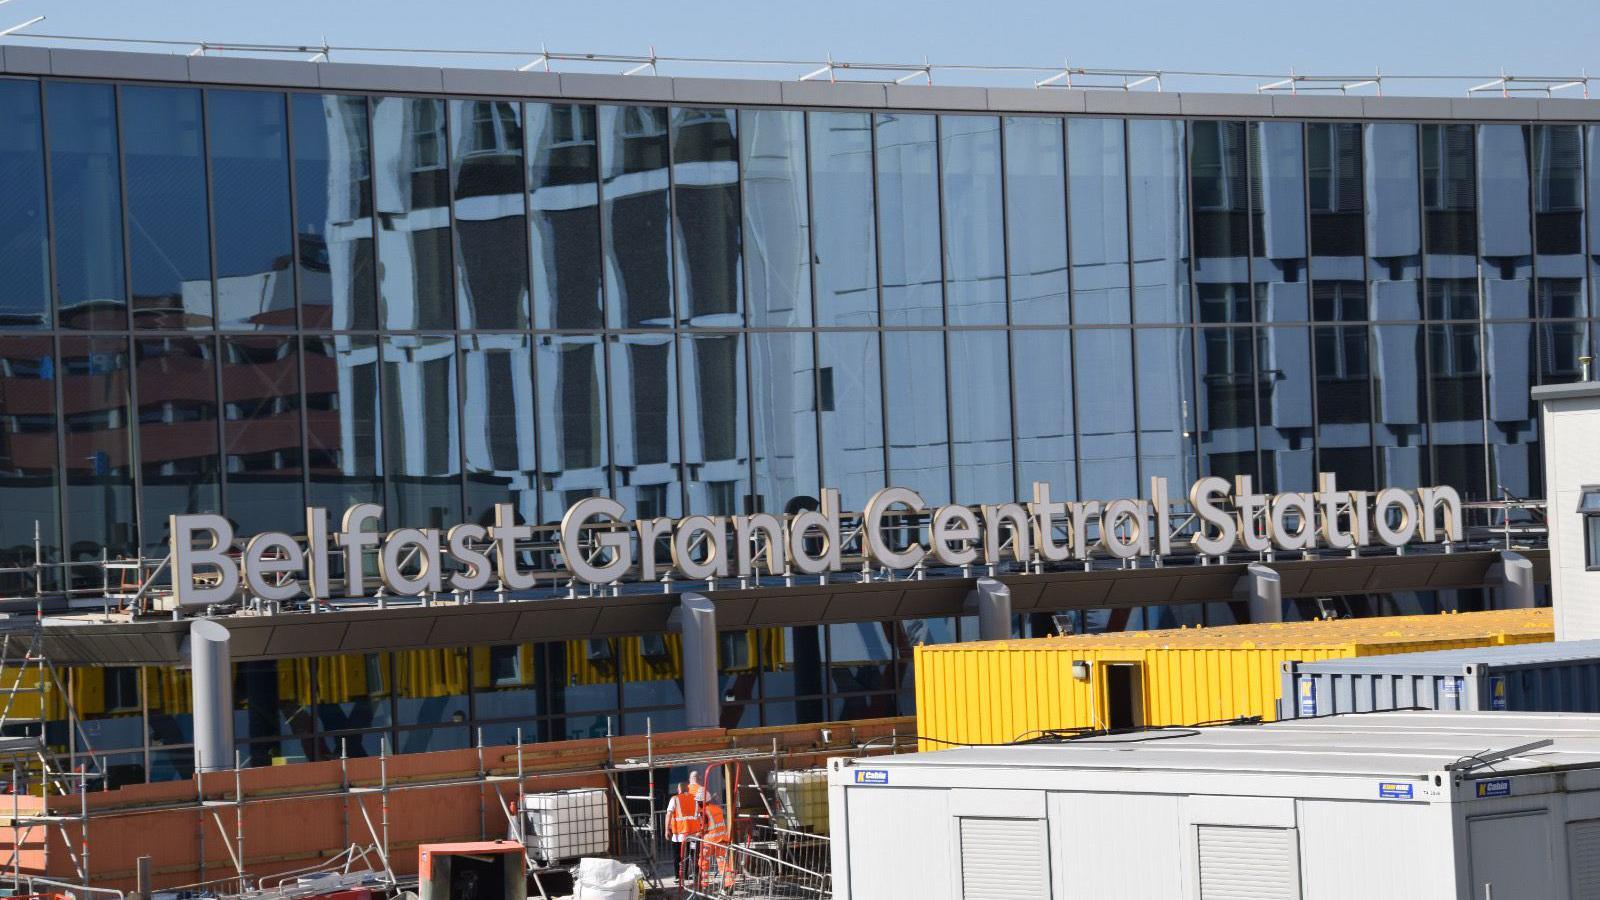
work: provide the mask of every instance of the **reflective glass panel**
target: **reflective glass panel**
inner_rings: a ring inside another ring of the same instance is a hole
[[[1319,458],[1317,471],[1335,474],[1340,488],[1371,490],[1377,487],[1373,477],[1371,418],[1373,413],[1369,336],[1368,326],[1360,322],[1341,322],[1316,327],[1313,333],[1317,430]],[[1318,281],[1317,290],[1322,291],[1324,285]]]
[[[9,568],[30,565],[35,561],[34,542],[36,532],[40,542],[39,557],[43,562],[59,562],[60,556],[56,407],[57,367],[49,337],[0,337],[0,507],[8,511],[0,520],[0,566]],[[6,596],[18,596],[34,587],[31,574],[0,574],[0,583]]]
[[[102,548],[113,557],[132,553],[137,543],[130,457],[131,396],[129,374],[129,351],[125,337],[62,337],[61,344],[62,412],[66,437],[66,497],[68,561],[100,560]],[[93,583],[100,584],[99,574],[92,574]],[[82,577],[90,579],[89,570],[84,570]]]
[[[675,217],[674,245],[678,288],[684,323],[698,327],[735,326],[742,324],[741,222],[739,190],[739,150],[736,112],[730,109],[673,109],[672,114],[672,140]]]
[[[474,715],[479,721],[514,717],[531,717],[537,708],[541,684],[532,644],[502,644],[491,646],[471,647]],[[530,722],[526,722],[525,738],[531,740],[538,736]],[[508,742],[515,739],[514,732],[506,735]],[[485,729],[485,743],[489,744],[489,732]]]
[[[152,552],[168,544],[168,515],[220,512],[217,376],[214,344],[211,338],[165,337],[135,337],[134,346],[138,412],[144,546]]]
[[[1197,336],[1198,353],[1202,472],[1230,480],[1239,475],[1256,476],[1256,417],[1253,385],[1255,381],[1254,363],[1255,343],[1252,329],[1245,327],[1216,327],[1202,329]]]
[[[1131,332],[1123,329],[1078,329],[1076,333],[1074,386],[1077,392],[1078,444],[1082,490],[1085,496],[1100,497],[1136,496],[1138,474],[1135,439],[1135,403]]]
[[[223,436],[227,508],[239,534],[247,536],[270,530],[294,534],[305,531],[304,504],[302,495],[301,402],[297,341],[289,337],[224,337],[221,346],[221,372],[224,425]]]
[[[502,329],[528,326],[528,285],[523,146],[522,105],[508,101],[452,100],[450,106],[452,199],[454,203],[456,275],[459,327]]]
[[[386,330],[448,328],[455,324],[451,270],[450,203],[446,109],[442,99],[380,97],[374,102],[372,123],[375,166],[375,200],[379,225],[379,288],[380,326]]]
[[[121,93],[130,270],[135,326],[157,328],[203,328],[212,325],[213,315],[204,136],[202,129],[201,93],[195,89],[126,86]]]
[[[1181,504],[1195,476],[1193,411],[1191,332],[1187,329],[1143,328],[1135,330],[1134,356],[1139,361],[1136,372],[1137,390],[1138,445],[1141,464],[1141,483],[1147,484],[1150,477],[1160,476],[1168,479],[1171,499]]]
[[[944,219],[945,275],[951,325],[1000,325],[1006,322],[1005,234],[1002,209],[1000,119],[991,117],[969,116],[941,116],[939,125]]]
[[[1252,276],[1257,322],[1305,321],[1307,315],[1306,258],[1307,254],[1303,132],[1300,123],[1258,122],[1250,125]]]
[[[599,171],[595,109],[591,106],[526,104],[529,163],[528,182],[535,327],[596,329],[602,325],[602,299],[598,187]]]
[[[1375,123],[1365,126],[1363,169],[1366,216],[1366,244],[1369,260],[1367,276],[1371,285],[1371,318],[1375,320],[1413,320],[1421,317],[1420,266],[1421,243],[1418,126],[1407,124]]]
[[[1427,314],[1430,319],[1476,318],[1479,310],[1477,276],[1478,222],[1476,171],[1475,130],[1473,125],[1422,125],[1421,148],[1425,246],[1427,255]],[[1503,234],[1501,227],[1489,226],[1492,233]],[[1521,221],[1526,224],[1526,201]]]
[[[884,483],[883,419],[879,361],[879,336],[872,332],[824,332],[818,334],[818,377],[817,400],[822,452],[822,484],[840,490],[845,510],[858,510]]]
[[[1198,317],[1203,322],[1234,322],[1250,320],[1249,265],[1251,218],[1247,128],[1244,122],[1196,121],[1191,123],[1189,157],[1193,211],[1193,231]]]
[[[540,335],[536,349],[537,367],[540,466],[543,497],[543,522],[558,521],[565,509],[580,498],[609,492],[603,344],[598,337],[586,335]]]
[[[1066,191],[1063,122],[1056,118],[1014,117],[1004,119],[1004,164],[1009,286],[1012,324],[1064,324],[1068,321],[1067,285]]]
[[[759,506],[769,512],[783,512],[795,496],[817,498],[817,392],[813,362],[813,337],[810,333],[782,332],[752,332],[750,338],[752,391],[751,410],[754,430],[755,486]]]
[[[358,653],[316,658],[316,718],[319,731],[338,732],[389,726],[392,721],[390,702],[391,688],[390,653]],[[353,738],[343,743],[348,756],[366,756],[366,742]],[[328,738],[324,743],[334,756],[340,752],[340,738]]]
[[[1538,454],[1537,413],[1529,392],[1536,381],[1537,352],[1534,343],[1535,328],[1531,323],[1502,323],[1489,324],[1485,329],[1485,358],[1487,433],[1490,450],[1490,486],[1494,496],[1528,499],[1545,496],[1538,478]]]
[[[1184,122],[1135,119],[1128,122],[1130,219],[1134,280],[1134,317],[1138,322],[1183,322],[1189,320],[1189,282],[1187,190],[1183,172]]]
[[[473,522],[492,522],[495,503],[512,503],[525,521],[538,521],[538,471],[535,435],[533,360],[527,335],[480,334],[460,336],[464,397],[462,421],[467,488],[466,519]]]
[[[219,327],[290,329],[296,325],[291,245],[290,200],[285,100],[282,94],[259,91],[211,91],[207,93],[207,145],[211,160],[211,179],[216,248]]]
[[[677,376],[674,367],[674,340],[670,334],[626,334],[610,345],[612,462],[618,471],[615,498],[624,505],[630,519],[682,515]]]
[[[1583,376],[1579,358],[1590,353],[1588,348],[1590,323],[1582,321],[1558,321],[1541,323],[1539,340],[1541,361],[1540,380],[1541,384],[1566,383],[1581,380]]]
[[[73,82],[46,82],[53,229],[60,325],[67,328],[103,329],[128,327],[123,261],[123,225],[115,91],[110,85]]]
[[[879,240],[884,322],[890,325],[937,325],[943,323],[943,291],[941,282],[938,159],[936,143],[937,124],[933,115],[879,114],[875,119]]]
[[[1532,315],[1532,253],[1529,203],[1530,191],[1529,145],[1532,126],[1487,124],[1478,129],[1479,188],[1483,213],[1479,218],[1484,316],[1491,318],[1525,318]]]
[[[1372,372],[1374,381],[1375,417],[1374,438],[1379,457],[1378,483],[1383,485],[1406,486],[1423,484],[1428,472],[1426,454],[1428,435],[1424,373],[1417,360],[1426,360],[1421,325],[1380,325],[1372,328]]]
[[[1467,499],[1486,499],[1486,462],[1484,448],[1484,378],[1482,344],[1476,322],[1427,325],[1429,392],[1432,423],[1431,443],[1434,453],[1434,477],[1442,484],[1453,486]]]
[[[45,185],[39,86],[37,81],[0,79],[0,183],[7,186],[0,194],[0,324],[10,328],[49,326],[50,296]]]
[[[803,326],[811,323],[810,245],[806,171],[805,120],[803,112],[788,110],[746,110],[739,113],[740,141],[741,196],[744,206],[744,248],[748,276],[749,322],[752,326]]]
[[[1078,324],[1129,323],[1128,222],[1123,120],[1075,118],[1068,121],[1068,188],[1072,271],[1071,278],[1073,321]]]
[[[819,112],[808,114],[814,249],[813,257],[817,325],[873,325],[878,323],[877,275],[871,116],[865,113]]]
[[[1011,408],[1008,402],[1010,371],[1006,332],[998,330],[950,331],[948,337],[951,393],[950,405],[955,503],[996,503],[1014,499]]]
[[[1032,498],[1031,485],[1035,482],[1050,483],[1054,497],[1074,498],[1078,495],[1074,430],[1072,339],[1070,331],[1062,330],[1019,330],[1012,333],[1012,386],[1015,423],[1018,497]]]
[[[372,329],[376,323],[375,302],[374,230],[368,110],[366,97],[298,94],[291,97],[295,182],[296,258],[299,268],[301,305],[304,328]]]
[[[942,504],[950,500],[950,468],[949,429],[946,411],[944,356],[944,335],[938,331],[886,331],[882,335],[887,428],[889,478],[884,482],[917,490],[931,504]]]
[[[685,462],[690,468],[688,487],[690,513],[727,516],[745,511],[749,488],[748,420],[742,335],[713,333],[692,336],[681,340],[683,397],[682,420]]]
[[[1306,126],[1311,264],[1313,281],[1311,314],[1314,319],[1340,321],[1366,318],[1363,204],[1362,126],[1355,123],[1313,123]]]
[[[1310,334],[1305,327],[1259,328],[1257,335],[1259,370],[1259,405],[1261,424],[1258,435],[1262,453],[1262,489],[1268,492],[1312,490],[1314,461],[1312,367]]]
[[[1533,127],[1535,266],[1538,275],[1536,315],[1542,318],[1581,318],[1587,314],[1587,285],[1583,254],[1584,232],[1584,166],[1582,129],[1575,125],[1540,125]]]
[[[398,651],[393,654],[396,723],[403,725],[454,725],[458,728],[400,732],[399,752],[414,752],[464,746],[468,711],[469,669],[469,647]],[[457,731],[461,733],[461,743],[437,737]]]
[[[603,172],[602,188],[606,262],[607,322],[613,327],[671,327],[673,319],[671,264],[669,251],[671,226],[669,158],[667,110],[659,107],[607,106],[598,108]]]
[[[311,504],[329,509],[331,515],[339,515],[351,505],[364,502],[383,503],[383,447],[379,408],[378,353],[375,338],[360,336],[306,336],[303,346],[307,432],[306,436]]]
[[[447,528],[461,520],[461,503],[457,386],[454,339],[440,336],[393,335],[382,338],[382,397],[390,488],[388,508],[390,527]]]
[[[1587,223],[1587,244],[1589,255],[1589,280],[1592,291],[1600,292],[1600,125],[1586,126],[1585,133],[1587,158],[1590,162],[1585,171],[1585,186],[1586,208],[1591,211]],[[1600,298],[1594,298],[1591,309],[1594,314],[1600,315]]]

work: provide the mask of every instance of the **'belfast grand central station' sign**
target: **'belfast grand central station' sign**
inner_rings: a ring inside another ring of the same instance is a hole
[[[819,575],[842,571],[843,547],[858,531],[845,531],[846,519],[858,524],[861,550],[873,565],[907,571],[925,563],[953,567],[1006,561],[1052,563],[1106,556],[1122,560],[1171,554],[1174,535],[1166,478],[1151,478],[1148,499],[1055,501],[1047,483],[1033,483],[1033,500],[976,506],[944,505],[931,510],[914,490],[890,486],[873,495],[859,516],[842,512],[838,490],[824,489],[817,508],[782,517],[766,513],[624,520],[625,508],[613,499],[592,496],[569,507],[559,524],[560,565],[578,582],[608,586],[629,578],[648,582],[667,575],[692,580],[784,574]],[[534,527],[517,523],[512,504],[497,504],[492,525],[462,523],[448,529],[400,528],[383,533],[372,530],[385,511],[376,504],[357,504],[344,512],[338,531],[330,533],[326,509],[307,508],[304,538],[271,531],[252,536],[236,556],[231,523],[217,514],[175,515],[170,518],[173,584],[179,606],[225,603],[242,587],[262,600],[331,599],[332,561],[337,553],[342,570],[353,574],[337,597],[366,597],[365,555],[376,552],[378,578],[389,593],[402,596],[487,589],[529,590],[536,577],[519,566],[517,549],[534,536]],[[1234,552],[1337,550],[1461,539],[1463,534],[1461,498],[1451,487],[1387,488],[1374,492],[1337,490],[1333,476],[1322,474],[1318,492],[1253,493],[1251,479],[1201,478],[1187,492],[1193,519],[1180,530],[1196,554],[1216,558]],[[671,549],[664,560],[657,557],[662,543]],[[446,555],[458,564],[447,572]]]

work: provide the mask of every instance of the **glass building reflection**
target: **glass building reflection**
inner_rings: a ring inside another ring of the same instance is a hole
[[[0,490],[10,510],[0,547],[9,562],[30,561],[35,521],[46,561],[157,551],[170,513],[222,512],[243,530],[294,529],[301,507],[385,503],[389,528],[484,520],[503,501],[528,522],[552,522],[579,497],[615,495],[634,517],[795,509],[831,485],[854,507],[887,482],[914,487],[932,502],[1009,500],[1048,480],[1058,497],[1131,495],[1151,476],[1249,475],[1268,490],[1307,490],[1321,471],[1350,488],[1447,482],[1471,499],[1542,494],[1530,386],[1574,379],[1594,340],[1592,292],[1600,182],[1588,162],[1600,128],[1575,124],[1202,120],[678,107],[212,89],[0,78]]]

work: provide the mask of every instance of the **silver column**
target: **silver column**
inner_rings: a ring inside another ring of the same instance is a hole
[[[214,771],[234,767],[233,703],[233,674],[231,668],[230,633],[224,626],[210,619],[194,619],[191,624],[189,638],[192,673],[192,702],[195,746],[195,766],[197,771]]]
[[[685,706],[688,729],[720,727],[720,695],[717,662],[717,627],[714,604],[707,598],[697,593],[685,593],[669,622],[681,635]]]
[[[1234,590],[1234,600],[1248,603],[1251,623],[1283,622],[1283,607],[1280,576],[1274,569],[1259,563],[1251,563],[1247,568],[1246,574],[1239,579]]]
[[[1012,637],[1012,607],[1009,587],[997,579],[980,576],[973,591],[969,592],[965,605],[968,613],[976,613],[978,620],[978,640],[1004,640]]]
[[[1532,561],[1514,551],[1500,551],[1500,560],[1489,569],[1488,584],[1501,590],[1501,605],[1505,608],[1532,608],[1537,605]]]

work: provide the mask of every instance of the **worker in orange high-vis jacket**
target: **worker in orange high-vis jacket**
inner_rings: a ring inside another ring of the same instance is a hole
[[[699,839],[704,829],[700,806],[700,792],[690,790],[699,785],[680,783],[668,804],[666,814],[666,822],[670,840],[678,846],[679,854],[678,877],[681,885],[691,873],[696,872],[699,853]]]
[[[729,850],[731,835],[723,807],[712,800],[703,805],[704,830],[701,837],[705,845],[700,862],[702,884],[708,887],[717,883],[719,879],[724,892],[731,892],[734,886],[734,878]]]

